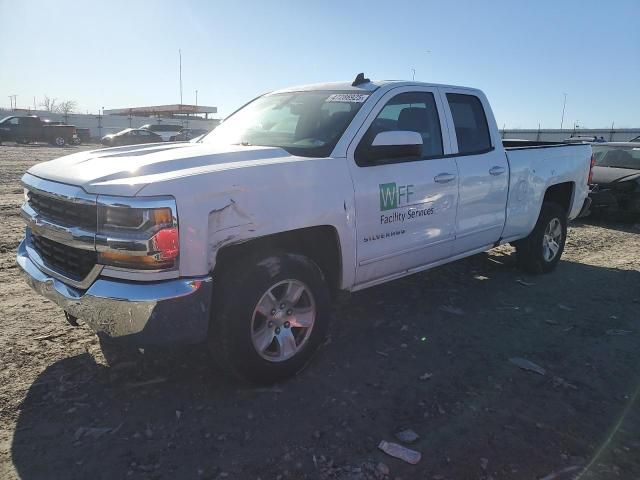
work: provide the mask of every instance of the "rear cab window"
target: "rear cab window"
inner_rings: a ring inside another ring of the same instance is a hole
[[[458,153],[462,155],[479,154],[487,152],[493,149],[492,143],[485,111],[480,100],[477,96],[468,94],[447,93],[446,96],[450,109],[456,134],[458,146]]]

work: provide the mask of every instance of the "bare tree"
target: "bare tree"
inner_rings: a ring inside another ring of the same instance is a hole
[[[72,100],[61,101],[56,107],[56,110],[54,110],[58,113],[64,114],[65,116],[72,112],[77,108],[77,102]]]
[[[44,110],[48,112],[56,112],[57,106],[56,102],[57,98],[52,98],[46,95],[44,95],[44,97],[42,101],[39,105],[39,106],[43,107]]]

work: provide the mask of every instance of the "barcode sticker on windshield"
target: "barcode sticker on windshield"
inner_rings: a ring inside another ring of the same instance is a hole
[[[358,103],[363,103],[367,99],[368,95],[364,94],[331,94],[326,100],[326,102],[337,102]]]

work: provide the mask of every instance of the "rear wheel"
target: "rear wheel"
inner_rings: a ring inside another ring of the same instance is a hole
[[[61,147],[65,146],[67,142],[65,138],[61,136],[57,136],[56,138],[55,136],[54,143],[55,145]]]
[[[564,249],[567,231],[567,212],[556,203],[544,202],[538,220],[534,229],[528,237],[515,243],[518,261],[521,267],[529,273],[547,273],[553,271],[560,259]]]
[[[209,347],[213,356],[224,369],[240,377],[255,383],[271,383],[292,376],[305,366],[326,335],[330,314],[329,292],[322,273],[316,263],[301,255],[273,252],[275,253],[255,256],[221,273],[218,277],[223,279],[214,299],[214,307],[209,334]]]

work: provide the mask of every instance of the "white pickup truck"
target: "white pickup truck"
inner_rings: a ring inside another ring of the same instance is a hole
[[[577,217],[586,203],[592,153],[588,144],[558,145],[516,142],[516,147],[505,149],[485,95],[477,89],[403,81],[370,81],[359,75],[353,83],[330,83],[291,88],[266,94],[245,105],[197,143],[152,144],[85,151],[33,166],[21,179],[26,190],[22,213],[27,225],[25,238],[18,248],[17,261],[31,287],[63,308],[69,321],[81,319],[100,335],[141,345],[207,341],[214,356],[233,372],[255,382],[270,382],[292,375],[304,365],[327,334],[332,296],[339,290],[356,291],[478,253],[507,242],[515,244],[521,265],[531,272],[550,272],[563,252],[568,220]]]

